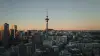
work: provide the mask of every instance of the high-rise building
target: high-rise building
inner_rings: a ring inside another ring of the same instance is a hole
[[[0,30],[0,42],[2,39],[2,32]]]
[[[17,30],[17,25],[14,25],[15,33]]]
[[[3,34],[3,27],[1,25],[0,30],[0,42],[2,40]]]
[[[24,34],[24,32],[23,31],[19,31],[19,37],[21,40]]]
[[[43,37],[38,33],[37,32],[34,36],[34,40],[36,44],[36,48],[40,48],[43,44],[43,38],[42,40]]]
[[[14,29],[10,29],[11,35],[10,33],[10,37],[13,41],[15,38],[14,33]]]
[[[23,44],[25,43],[21,43],[19,46],[19,56],[27,56],[27,49],[25,45]]]
[[[13,25],[11,31],[10,29],[11,35],[11,39],[16,39],[17,27],[17,25]]]
[[[35,52],[35,45],[34,36],[32,36],[32,54],[36,53]]]
[[[14,25],[14,38],[16,38],[17,29],[17,25]]]
[[[38,48],[42,47],[43,43],[41,35],[37,33],[35,33],[33,37],[32,35],[32,53],[33,53],[37,50],[35,49],[40,49]]]
[[[3,44],[6,49],[9,47],[9,43],[10,35],[9,28],[9,24],[5,23],[4,26],[4,31],[3,36],[4,34],[3,39]]]

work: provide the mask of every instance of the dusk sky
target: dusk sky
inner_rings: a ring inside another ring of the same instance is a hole
[[[49,28],[58,29],[75,30],[100,30],[100,0],[0,0],[0,26],[4,24],[5,23],[6,23],[10,24],[10,28],[12,24],[14,24],[18,26],[18,29],[45,29],[45,23],[46,13],[46,9],[48,9],[49,17],[50,21],[49,19]]]

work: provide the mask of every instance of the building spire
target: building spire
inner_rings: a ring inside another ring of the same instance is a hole
[[[46,17],[48,18],[48,9],[46,9],[46,15],[47,13]]]
[[[48,14],[48,9],[46,9],[46,19],[45,19],[47,23],[49,21]]]

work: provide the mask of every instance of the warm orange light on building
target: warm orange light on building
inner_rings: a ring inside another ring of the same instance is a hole
[[[2,32],[0,30],[0,40],[2,40]]]
[[[1,31],[1,27],[0,25],[0,29]]]
[[[4,30],[4,26],[0,26],[0,30]]]
[[[14,25],[13,26],[12,24],[11,29],[14,29]]]
[[[0,40],[2,40],[2,30],[4,30],[4,27],[2,26],[0,26]]]

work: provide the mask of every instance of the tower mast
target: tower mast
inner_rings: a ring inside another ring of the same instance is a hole
[[[46,11],[47,14],[46,17],[45,21],[46,19],[46,38],[48,38],[48,20],[49,22],[48,13],[48,8]]]

